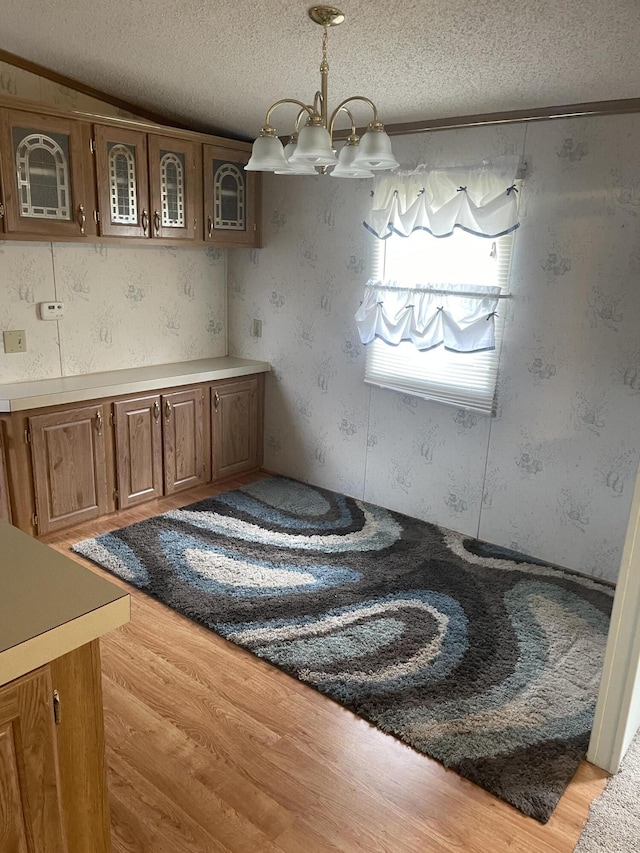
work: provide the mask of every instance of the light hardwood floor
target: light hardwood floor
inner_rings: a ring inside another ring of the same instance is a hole
[[[114,853],[274,853],[318,853],[328,851],[384,853],[571,853],[587,817],[589,804],[603,789],[607,774],[584,762],[548,824],[544,827],[442,766],[379,731],[329,699],[116,579],[132,596],[132,623],[101,640],[106,737]],[[75,542],[259,478],[259,474],[234,480],[221,488],[201,487],[42,539],[64,553]],[[73,554],[80,563],[113,580],[112,576]]]

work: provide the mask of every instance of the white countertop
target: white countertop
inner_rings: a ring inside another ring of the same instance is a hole
[[[156,390],[167,387],[231,378],[269,371],[270,366],[268,362],[226,356],[222,357],[89,374],[0,385],[0,413],[7,413],[83,401],[105,397]]]
[[[128,622],[130,618],[130,598],[126,591],[55,550],[5,522],[0,521],[0,686],[77,648]]]

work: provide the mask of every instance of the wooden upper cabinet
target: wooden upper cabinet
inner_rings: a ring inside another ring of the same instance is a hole
[[[98,194],[99,227],[101,236],[147,237],[151,235],[147,157],[147,134],[125,128],[95,125],[95,138],[96,171]]]
[[[204,178],[204,235],[206,241],[221,247],[258,247],[260,243],[258,208],[260,203],[260,173],[245,171],[244,167],[250,158],[250,150],[210,145],[203,145]]]
[[[223,248],[261,246],[261,173],[244,171],[251,152],[245,143],[155,126],[94,124],[66,114],[49,115],[23,108],[15,111],[10,105],[0,108],[0,234],[17,239],[77,240],[103,238],[148,238],[166,242],[202,243]]]
[[[150,134],[148,138],[149,171],[151,206],[151,235],[156,238],[183,240],[202,239],[202,225],[200,205],[195,203],[201,192],[201,146],[197,142]]]
[[[79,238],[95,235],[95,223],[93,218],[94,200],[90,146],[90,126],[75,120],[3,109],[0,113],[0,138],[5,232],[47,237]]]
[[[3,161],[7,155],[3,156],[3,146],[0,138],[0,234],[6,234],[6,206],[4,202],[5,196],[3,188],[5,177],[3,166]],[[1,134],[1,122],[0,124],[0,136]]]
[[[0,849],[5,853],[68,853],[65,837],[57,749],[52,707],[53,692],[49,667],[43,667],[0,688]]]
[[[29,417],[38,534],[43,534],[105,514],[108,508],[105,445],[105,413],[100,403]]]

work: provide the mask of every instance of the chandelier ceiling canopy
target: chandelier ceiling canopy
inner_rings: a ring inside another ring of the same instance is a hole
[[[306,104],[296,99],[284,98],[271,105],[267,111],[264,125],[253,145],[251,158],[244,169],[292,175],[314,175],[332,168],[331,175],[335,177],[356,178],[374,177],[374,172],[396,169],[399,165],[393,154],[390,139],[378,117],[377,108],[371,100],[362,96],[351,96],[342,101],[329,116],[327,99],[329,66],[327,59],[328,28],[343,23],[345,16],[339,9],[329,6],[314,6],[308,10],[309,18],[323,27],[322,60],[320,65],[321,87],[315,94],[312,104]],[[293,104],[299,107],[294,130],[287,145],[283,146],[270,122],[273,111],[282,104]],[[354,102],[365,103],[374,115],[361,139],[357,134],[354,117],[347,105]],[[350,121],[350,132],[338,156],[334,147],[334,128],[337,118],[342,114]]]

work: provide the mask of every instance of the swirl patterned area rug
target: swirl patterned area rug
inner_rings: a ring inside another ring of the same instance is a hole
[[[587,750],[614,592],[608,586],[385,509],[280,477],[273,477],[74,545],[73,549],[182,613],[318,689],[380,728],[446,765],[541,822],[546,822]]]

